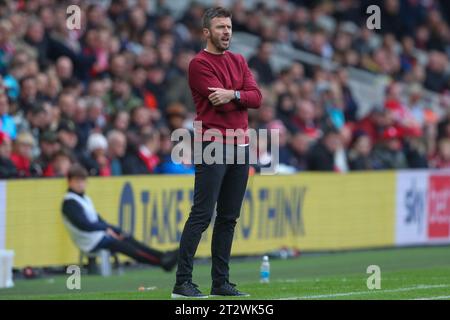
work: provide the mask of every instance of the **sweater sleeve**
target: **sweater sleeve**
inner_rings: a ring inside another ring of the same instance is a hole
[[[99,220],[100,223],[102,223],[108,227],[106,228],[110,228],[112,229],[117,233],[123,233],[123,231],[118,227],[109,223],[105,220],[102,217],[99,213],[97,213]]]
[[[82,212],[83,208],[73,199],[69,199],[64,201],[62,209],[63,214],[74,226],[83,231],[91,232],[96,231],[103,231],[107,229],[108,225],[101,219],[94,223],[90,222]]]
[[[241,96],[240,105],[247,108],[252,108],[256,109],[260,107],[262,100],[262,93],[258,87],[256,82],[250,69],[249,68],[245,58],[241,56],[242,62],[242,66],[244,73],[244,81],[242,90],[240,92]]]
[[[224,87],[223,85],[214,73],[207,64],[197,59],[193,59],[189,66],[189,84],[192,90],[196,92],[204,98],[208,100],[208,96],[213,92],[207,88],[211,87],[220,88]],[[220,112],[226,112],[233,111],[239,109],[239,106],[233,101],[219,106],[213,106],[211,102],[210,105],[212,108],[216,108]]]

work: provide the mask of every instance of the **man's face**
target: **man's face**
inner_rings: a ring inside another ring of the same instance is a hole
[[[41,152],[45,157],[50,158],[60,149],[60,144],[56,142],[45,141],[41,141],[40,146]]]
[[[60,98],[58,106],[62,113],[66,114],[68,116],[72,116],[76,113],[77,107],[77,103],[74,96],[72,95],[65,95]]]
[[[30,121],[32,126],[36,128],[44,129],[47,126],[48,122],[48,118],[49,118],[46,112],[47,111],[43,111],[31,116]]]
[[[111,140],[109,145],[110,149],[110,151],[113,156],[120,157],[124,156],[126,151],[126,140],[124,136],[119,136],[121,137],[116,137],[115,139]]]
[[[217,49],[217,50],[222,52],[228,50],[231,42],[232,32],[232,25],[231,18],[227,17],[216,17],[211,20],[211,25],[209,29],[204,29],[207,38]]]
[[[260,51],[259,52],[260,58],[264,61],[268,61],[272,53],[272,47],[269,43],[265,43],[262,47]]]
[[[32,159],[32,151],[33,147],[31,144],[25,143],[17,143],[17,145],[16,150],[19,155],[24,157],[28,159]]]
[[[23,84],[21,90],[21,95],[26,98],[33,98],[36,96],[37,92],[37,85],[35,80],[33,79],[27,79]]]
[[[362,155],[364,156],[368,156],[370,154],[372,147],[370,138],[367,136],[361,136],[357,141],[355,145],[355,149]]]
[[[74,177],[70,179],[68,183],[69,183],[69,187],[73,190],[78,193],[84,193],[86,189],[87,184],[87,180],[83,178],[75,177]]]
[[[57,175],[61,176],[63,177],[67,175],[69,171],[72,164],[70,158],[66,156],[58,156],[53,162],[54,169]],[[80,186],[81,189],[82,186]],[[84,189],[85,187],[85,186],[83,187]]]
[[[74,149],[77,145],[78,141],[78,137],[77,137],[76,133],[67,131],[66,130],[62,130],[58,132],[58,138],[62,145],[70,149]]]
[[[113,87],[112,89],[115,95],[121,97],[127,97],[130,91],[129,85],[124,81],[120,80],[121,81],[116,81],[113,83]]]
[[[337,151],[340,145],[340,137],[338,134],[332,133],[333,134],[328,134],[325,138],[324,142],[326,147],[329,151],[333,153]]]

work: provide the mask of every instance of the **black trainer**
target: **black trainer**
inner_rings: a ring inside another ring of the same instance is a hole
[[[236,296],[247,297],[251,295],[240,291],[236,288],[236,284],[225,282],[225,283],[218,287],[212,287],[210,296]]]
[[[165,252],[161,259],[161,266],[165,271],[169,272],[173,270],[177,263],[179,251],[179,249],[176,249],[176,250]]]
[[[171,295],[171,298],[208,298],[208,296],[204,294],[198,289],[198,285],[195,284],[190,281],[187,281],[180,285],[175,285]]]

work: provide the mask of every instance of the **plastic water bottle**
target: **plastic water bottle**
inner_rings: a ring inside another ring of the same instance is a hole
[[[270,277],[270,267],[269,258],[266,254],[266,256],[263,256],[262,265],[261,263],[260,272],[260,282],[263,283],[269,283]]]

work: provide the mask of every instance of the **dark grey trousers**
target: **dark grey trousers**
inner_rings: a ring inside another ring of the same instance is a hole
[[[211,248],[212,260],[211,276],[214,288],[229,280],[229,261],[236,221],[239,216],[247,185],[249,170],[249,146],[233,146],[234,156],[231,156],[235,160],[233,164],[207,164],[203,163],[195,165],[195,180],[193,205],[181,237],[180,248],[176,281],[177,285],[192,279],[193,261],[202,233],[206,230],[210,223],[217,203],[215,223],[213,229]],[[245,156],[245,160],[243,164],[236,163],[237,154],[242,151]],[[230,157],[230,153],[226,153],[224,146],[223,151],[224,160]],[[209,144],[204,142],[202,146],[202,151]]]

